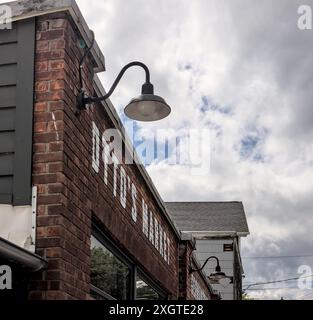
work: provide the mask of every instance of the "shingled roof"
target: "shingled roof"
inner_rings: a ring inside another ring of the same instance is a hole
[[[207,231],[218,232],[235,232],[248,235],[249,231],[244,208],[242,202],[167,202],[166,207],[171,217],[180,231],[195,232]]]

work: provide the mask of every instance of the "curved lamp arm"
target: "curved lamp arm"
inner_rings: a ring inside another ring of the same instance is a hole
[[[219,259],[215,256],[212,256],[208,257],[204,263],[201,268],[197,269],[193,269],[190,264],[189,270],[189,274],[193,273],[194,272],[202,271],[204,267],[205,267],[209,260],[214,259],[216,260],[217,264],[216,268],[217,272],[218,270],[220,271]]]
[[[142,94],[153,94],[154,90],[153,86],[150,82],[150,73],[148,68],[144,63],[136,61],[134,61],[124,66],[113,83],[110,89],[107,94],[101,97],[86,97],[85,95],[85,91],[81,90],[77,98],[77,105],[80,110],[85,109],[86,104],[94,102],[102,101],[107,99],[111,96],[124,74],[129,68],[134,66],[138,66],[144,69],[146,77],[146,81],[142,87]]]

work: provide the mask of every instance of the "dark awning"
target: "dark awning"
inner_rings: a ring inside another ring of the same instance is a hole
[[[13,263],[11,264],[17,265],[29,272],[37,272],[45,268],[46,268],[48,262],[45,259],[22,248],[0,237],[0,259],[8,262],[8,264]]]

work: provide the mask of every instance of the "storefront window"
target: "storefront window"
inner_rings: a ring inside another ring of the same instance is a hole
[[[166,293],[130,258],[116,246],[112,240],[107,237],[96,227],[94,227],[94,231],[91,237],[91,295],[94,299],[99,300],[115,299],[120,300],[136,299],[139,300],[163,300],[167,298]]]
[[[97,289],[92,294],[94,298],[98,300],[102,298],[104,299],[109,296],[115,299],[122,300],[129,299],[130,287],[130,279],[131,271],[128,265],[125,264],[99,241],[95,237],[91,237],[91,284]],[[100,295],[102,291],[104,295]]]
[[[160,300],[163,298],[164,300],[164,297],[162,297],[150,286],[138,276],[137,275],[136,282],[136,299],[139,300]]]

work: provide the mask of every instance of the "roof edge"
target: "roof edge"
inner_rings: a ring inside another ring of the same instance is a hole
[[[37,272],[43,269],[45,269],[48,264],[47,260],[38,255],[28,251],[27,250],[16,245],[0,237],[0,252],[1,256],[8,260],[18,264],[27,269],[31,272]]]
[[[0,5],[6,5],[10,7],[12,11],[12,22],[53,13],[67,11],[71,16],[74,22],[82,36],[84,40],[88,46],[91,44],[92,34],[75,0],[43,0],[39,3],[32,0],[27,0],[25,1],[16,1],[3,3]],[[97,65],[94,69],[96,73],[100,72],[105,71],[105,59],[103,54],[96,41],[95,42],[93,48],[91,49],[91,53]]]
[[[250,233],[251,232],[246,232],[228,231],[182,231],[180,232],[192,234],[195,238],[200,237],[206,237],[204,236],[211,237],[234,237],[238,236],[239,237],[245,237],[249,235]]]
[[[220,204],[225,203],[239,203],[243,204],[243,202],[241,201],[167,201],[164,203],[169,204],[194,204],[199,203],[203,204],[210,203],[216,203]]]

